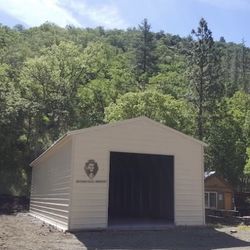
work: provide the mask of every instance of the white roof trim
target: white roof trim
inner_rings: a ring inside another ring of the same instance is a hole
[[[139,117],[130,119],[114,122],[108,124],[95,126],[93,127],[85,128],[68,132],[69,135],[74,135],[87,132],[91,130],[101,129],[103,128],[121,125],[132,122],[137,121],[145,121],[150,122],[162,128],[162,129],[166,129],[172,131],[172,132],[195,142],[202,145],[203,146],[207,146],[209,145],[204,142],[199,140],[194,138],[194,137],[187,135],[183,133],[165,125],[159,122],[157,122],[145,116],[141,116]]]
[[[58,145],[62,143],[65,139],[72,135],[82,134],[87,132],[101,129],[105,129],[106,127],[110,127],[122,125],[133,122],[138,121],[144,121],[152,123],[157,126],[161,127],[162,129],[169,130],[176,134],[194,142],[199,144],[203,146],[208,146],[207,144],[190,136],[176,130],[165,125],[155,121],[147,117],[143,116],[135,118],[120,121],[112,122],[108,124],[100,125],[97,126],[70,131],[61,137],[56,141],[46,150],[39,156],[33,161],[30,164],[30,166],[34,166],[39,160],[53,148]]]
[[[42,153],[35,159],[29,164],[29,165],[33,167],[34,166],[41,160],[39,159],[42,159],[45,155],[46,154],[50,151],[53,149],[51,148],[53,148],[59,144],[61,144],[64,140],[65,142],[65,139],[69,137],[68,133],[66,133],[57,140]]]
[[[141,117],[141,118],[145,118],[144,119],[149,121],[162,128],[165,129],[169,130],[176,134],[178,134],[178,135],[190,140],[192,140],[192,141],[207,147],[209,145],[204,142],[200,140],[196,139],[193,137],[185,134],[177,130],[170,127],[159,122],[157,122],[147,117],[143,117],[145,116]]]

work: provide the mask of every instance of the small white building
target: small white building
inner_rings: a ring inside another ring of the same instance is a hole
[[[32,180],[30,204],[30,213],[44,221],[64,230],[91,229],[104,229],[115,226],[134,225],[147,225],[157,226],[169,224],[180,225],[205,225],[204,192],[203,148],[206,144],[193,138],[145,117],[137,118],[99,126],[69,132],[62,137],[30,164],[32,168]]]

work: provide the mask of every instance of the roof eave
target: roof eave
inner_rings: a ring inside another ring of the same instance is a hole
[[[64,140],[70,136],[75,135],[82,133],[88,132],[89,131],[93,131],[97,129],[103,129],[107,127],[116,126],[121,125],[119,124],[129,123],[133,121],[140,120],[146,120],[152,123],[161,127],[161,128],[170,130],[176,134],[177,134],[183,137],[201,145],[204,147],[206,147],[209,145],[204,142],[194,138],[191,136],[185,134],[177,130],[167,126],[159,122],[157,122],[145,116],[141,116],[139,117],[125,120],[107,124],[97,126],[78,130],[70,131],[69,131],[61,137],[56,141],[46,150],[28,165],[32,167],[36,165],[46,154],[56,146],[57,146],[63,142]]]
[[[123,124],[126,122],[128,123],[133,121],[140,120],[146,120],[156,125],[160,126],[164,129],[166,129],[171,130],[171,131],[192,141],[202,145],[202,146],[207,147],[208,145],[208,144],[189,135],[183,133],[175,129],[165,125],[159,122],[153,120],[145,116],[139,116],[139,117],[113,122],[92,127],[80,129],[78,130],[69,131],[68,134],[70,135],[74,135],[83,133],[97,129],[103,129],[107,127],[116,126]]]
[[[68,132],[62,136],[52,144],[51,144],[49,148],[48,148],[41,154],[28,165],[32,167],[34,166],[50,151],[56,146],[57,146],[63,142],[67,138],[72,135],[70,134]]]

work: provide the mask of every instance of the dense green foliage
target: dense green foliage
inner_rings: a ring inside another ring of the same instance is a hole
[[[62,28],[48,22],[38,27],[26,29],[19,25],[12,28],[0,25],[0,175],[0,193],[9,193],[17,195],[28,194],[29,190],[30,172],[29,162],[37,156],[55,140],[68,130],[77,129],[128,118],[145,115],[178,130],[201,139],[209,144],[206,154],[206,170],[213,169],[222,175],[238,189],[245,190],[249,188],[250,172],[250,94],[250,49],[243,44],[227,43],[223,37],[215,43],[205,20],[201,19],[198,29],[192,31],[189,37],[183,38],[163,32],[151,32],[149,22],[145,19],[139,27],[126,30],[105,30],[100,27],[93,29],[81,29],[70,26]]]

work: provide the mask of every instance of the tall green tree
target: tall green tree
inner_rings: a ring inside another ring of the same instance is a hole
[[[193,39],[190,61],[190,79],[193,92],[192,100],[198,110],[197,115],[197,135],[199,139],[203,139],[205,135],[205,125],[208,118],[214,111],[216,108],[216,106],[223,93],[223,85],[220,81],[220,57],[215,47],[213,38],[212,33],[209,29],[206,21],[202,18],[196,31],[192,30]]]
[[[135,45],[135,67],[138,79],[141,86],[142,87],[144,87],[147,82],[149,76],[151,76],[156,70],[156,59],[155,48],[156,46],[154,36],[152,32],[150,31],[151,27],[146,18],[143,21],[139,27],[139,31],[137,39]]]
[[[245,91],[246,93],[250,93],[250,79],[249,81],[250,73],[250,68],[249,63],[250,65],[249,47],[248,49],[245,45],[245,41],[243,39],[241,46],[241,60],[240,64],[241,70],[241,80],[240,78],[241,89]]]

